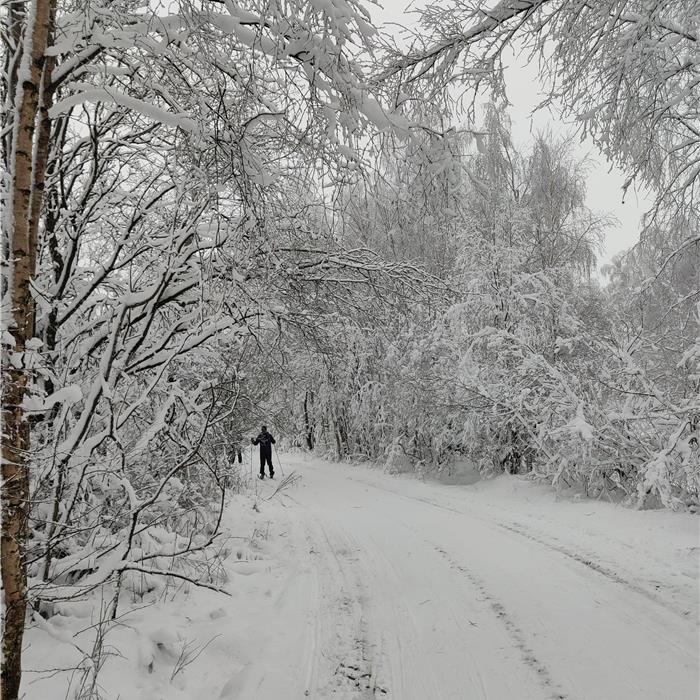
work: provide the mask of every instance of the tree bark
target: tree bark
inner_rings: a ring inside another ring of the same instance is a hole
[[[7,273],[9,308],[8,329],[14,340],[14,346],[9,348],[9,360],[3,367],[2,415],[3,419],[1,570],[5,606],[2,634],[3,663],[0,678],[0,699],[16,700],[20,694],[22,644],[27,604],[26,546],[29,485],[30,424],[23,409],[23,401],[28,391],[32,371],[26,356],[27,342],[35,335],[36,306],[31,293],[31,281],[35,274],[38,224],[41,209],[48,142],[35,144],[37,122],[42,104],[42,82],[49,84],[45,55],[51,36],[55,0],[34,0],[9,16],[11,36],[22,37],[13,48],[22,55],[18,69],[12,76],[16,84],[7,84],[7,95],[13,97],[12,136],[8,161],[11,184],[4,201],[3,234],[9,245],[10,258]],[[50,126],[47,113],[41,121],[40,133]]]
[[[307,448],[312,451],[314,447],[314,437],[313,426],[311,425],[309,413],[309,399],[313,400],[313,394],[310,395],[309,389],[305,391],[304,404],[303,403],[304,413]]]

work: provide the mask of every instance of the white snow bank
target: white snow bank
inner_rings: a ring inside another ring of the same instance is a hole
[[[158,586],[125,585],[116,624],[108,626],[100,658],[105,662],[98,677],[103,699],[128,698],[132,700],[192,700],[198,698],[234,697],[227,693],[232,679],[257,660],[256,655],[266,642],[268,630],[273,628],[276,598],[295,565],[293,554],[287,547],[288,526],[285,510],[279,499],[259,500],[244,496],[234,496],[225,513],[220,544],[224,552],[225,587],[231,597],[176,580],[158,577]],[[25,700],[71,697],[100,655],[94,655],[96,624],[109,599],[107,595],[103,601],[96,597],[83,602],[56,605],[57,614],[47,620],[38,617],[30,622],[25,638],[23,691]],[[55,669],[79,668],[77,673],[67,670],[56,674]]]

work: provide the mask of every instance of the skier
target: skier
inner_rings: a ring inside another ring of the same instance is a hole
[[[242,437],[240,432],[235,432],[233,435],[229,445],[229,459],[232,465],[237,459],[240,465],[242,462]]]
[[[274,478],[274,470],[271,459],[272,451],[272,446],[275,442],[274,437],[267,431],[267,427],[263,424],[260,434],[255,438],[251,438],[251,443],[254,445],[260,445],[260,470],[259,479],[265,479],[265,464],[267,463],[269,470],[269,475],[271,479]]]

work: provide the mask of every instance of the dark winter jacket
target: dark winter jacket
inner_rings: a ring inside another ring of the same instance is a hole
[[[268,431],[263,431],[251,442],[255,445],[260,445],[260,450],[261,454],[271,454],[272,446],[275,442],[274,438]]]

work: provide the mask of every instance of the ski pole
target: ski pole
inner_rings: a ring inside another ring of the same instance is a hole
[[[283,478],[285,476],[281,460],[280,460],[278,451],[276,447],[276,445],[273,445],[275,453],[276,459],[280,468],[280,471]]]

